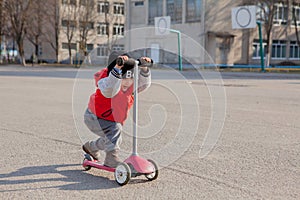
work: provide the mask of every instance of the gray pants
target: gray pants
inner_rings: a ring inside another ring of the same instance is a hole
[[[96,140],[90,142],[90,146],[92,151],[103,150],[106,152],[111,151],[116,149],[120,149],[119,146],[121,142],[121,136],[122,126],[120,123],[104,120],[99,118],[95,115],[88,109],[87,109],[84,115],[84,121],[87,126],[90,130],[91,131],[100,137]]]

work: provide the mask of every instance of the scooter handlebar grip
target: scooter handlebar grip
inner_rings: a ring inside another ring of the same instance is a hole
[[[139,64],[138,65],[138,66],[142,66],[151,68],[153,65],[153,61],[151,58],[151,62],[148,62],[143,59],[138,59]]]

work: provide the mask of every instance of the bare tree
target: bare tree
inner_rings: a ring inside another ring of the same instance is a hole
[[[90,0],[80,0],[79,5],[79,48],[81,53],[85,56],[87,56],[87,43],[89,39],[93,34],[92,30],[94,29],[94,24],[97,16],[96,15],[95,2]]]
[[[114,45],[117,43],[119,34],[124,31],[124,30],[124,27],[119,29],[117,30],[117,29],[114,24],[124,24],[124,3],[122,8],[121,6],[118,7],[114,5],[116,4],[120,5],[123,3],[113,2],[108,0],[104,0],[104,2],[103,0],[99,6],[98,11],[99,12],[103,14],[104,14],[104,18],[102,18],[99,22],[104,24],[106,29],[107,30],[102,30],[103,33],[104,31],[107,37],[106,44],[106,54],[109,55],[109,54],[113,49]],[[122,31],[119,30],[123,29]]]
[[[45,11],[45,17],[46,15],[48,21],[47,26],[44,27],[45,31],[44,32],[44,37],[46,42],[49,43],[52,48],[55,52],[56,62],[59,62],[59,45],[60,25],[60,1],[62,0],[54,0],[50,1],[47,1],[47,8]]]
[[[123,4],[121,3],[115,2],[111,4],[110,4],[109,8],[105,10],[105,23],[107,24],[108,30],[108,38],[107,40],[108,54],[112,51],[114,46],[117,42],[119,38],[118,37],[120,33],[124,32],[124,28],[123,26],[123,30],[118,29],[115,27],[115,24],[121,24],[124,13],[124,7],[118,6],[120,7],[113,5],[116,4]],[[104,2],[112,2],[107,0]],[[110,23],[110,27],[109,25]]]
[[[276,11],[274,4],[274,1],[266,0],[268,1],[263,2],[263,4],[261,4],[261,8],[264,8],[265,17],[263,18],[265,31],[266,31],[266,41],[267,45],[266,50],[266,63],[265,61],[266,66],[269,66],[271,57],[272,45],[272,33],[274,17],[276,13],[277,9]]]
[[[297,12],[294,6],[298,4],[296,3],[299,3],[299,0],[291,0],[291,3],[290,3],[293,8],[292,9],[292,21],[295,29],[295,33],[298,46],[300,46],[300,42],[299,33],[297,20],[298,22],[300,19],[300,13],[295,13]]]
[[[244,0],[244,3],[247,4],[257,5],[259,9],[259,16],[258,21],[259,19],[262,23],[264,28],[266,45],[265,53],[266,59],[265,66],[269,66],[271,58],[272,44],[272,35],[275,16],[277,16],[281,15],[282,18],[282,11],[285,15],[283,16],[286,24],[285,31],[287,35],[287,31],[290,26],[289,25],[293,20],[295,24],[295,28],[298,44],[300,44],[299,39],[297,25],[296,21],[295,9],[293,9],[293,5],[297,2],[300,2],[296,0]],[[286,10],[281,10],[277,8],[278,3],[283,3],[285,7],[281,8]],[[290,13],[292,10],[292,18]]]
[[[255,2],[259,9],[259,16],[258,20],[262,22],[265,32],[266,40],[266,47],[265,52],[266,60],[265,65],[268,66],[269,66],[270,62],[271,55],[270,55],[272,44],[272,34],[273,22],[276,11],[275,6],[276,1],[270,0],[255,0],[257,1],[252,1],[250,2]]]
[[[35,47],[35,51],[34,53],[36,58],[40,57],[39,56],[39,50],[42,40],[41,42],[41,38],[44,34],[43,30],[46,18],[45,12],[47,9],[47,4],[46,0],[32,0],[32,3],[30,7],[31,14],[27,17],[29,22],[26,30],[26,34],[27,38]]]
[[[66,35],[68,48],[70,65],[71,64],[73,64],[72,51],[72,49],[77,49],[77,47],[76,40],[74,43],[74,37],[76,37],[76,32],[78,24],[78,12],[77,1],[64,1],[64,3],[62,6],[62,28],[65,35]]]
[[[5,0],[4,3],[4,8],[6,11],[7,16],[9,21],[9,25],[8,25],[11,30],[11,33],[14,40],[17,44],[19,53],[21,59],[21,63],[26,67],[26,63],[24,53],[24,41],[26,33],[26,31],[28,23],[27,24],[28,17],[30,13],[30,8],[32,1],[33,0]]]
[[[5,26],[4,18],[5,14],[4,13],[3,4],[3,0],[0,0],[0,60],[1,58],[0,63],[2,60],[2,38],[4,34],[4,24]]]

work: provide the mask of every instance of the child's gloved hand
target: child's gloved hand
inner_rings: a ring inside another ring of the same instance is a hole
[[[150,66],[148,65],[153,63],[153,60],[151,58],[147,57],[142,57],[138,59],[139,64],[137,65],[142,66]]]
[[[142,58],[138,59],[139,64],[137,65],[139,65],[141,70],[145,72],[148,72],[148,67],[152,67],[153,63],[153,60],[151,58],[147,57],[140,57]]]
[[[124,55],[125,56],[119,56],[116,60],[116,66],[118,69],[122,69],[123,65],[124,67],[124,62],[128,60],[129,59],[128,56]]]

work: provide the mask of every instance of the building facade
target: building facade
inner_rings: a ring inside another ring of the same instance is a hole
[[[85,55],[93,50],[98,60],[105,64],[109,51],[116,50],[134,51],[142,48],[143,55],[152,56],[157,63],[178,63],[178,36],[175,31],[167,35],[161,36],[155,34],[155,17],[170,16],[170,30],[181,31],[181,50],[183,61],[195,64],[208,64],[213,63],[226,66],[235,65],[260,65],[260,49],[258,28],[244,29],[232,29],[232,8],[245,5],[257,5],[257,20],[264,16],[261,12],[263,5],[246,0],[235,1],[231,0],[58,0],[44,2],[57,2],[53,5],[45,6],[53,14],[44,13],[55,17],[44,22],[43,28],[47,36],[41,37],[38,49],[38,59],[50,62],[66,62],[82,60]],[[300,2],[289,7],[285,5],[287,1],[274,1],[274,19],[272,25],[269,53],[270,57],[270,65],[300,65],[300,49],[298,44],[296,28],[300,25]],[[25,51],[28,60],[35,51],[35,47],[27,40]],[[263,46],[266,53],[267,37],[267,31],[263,27]],[[57,45],[57,49],[52,47]]]
[[[261,7],[268,11],[268,8],[261,4],[259,5],[254,2],[242,0],[238,1],[228,0],[147,0],[127,0],[129,13],[126,20],[130,22],[128,28],[132,30],[140,28],[150,27],[154,27],[154,18],[162,16],[171,16],[171,29],[180,31],[182,34],[182,48],[183,56],[190,57],[189,62],[202,64],[209,63],[215,63],[219,65],[260,65],[260,52],[258,28],[244,29],[233,29],[231,12],[234,7],[249,5],[257,5],[257,19],[263,15]],[[285,1],[274,1],[274,18],[271,31],[270,50],[270,65],[300,65],[300,51],[297,40],[295,29],[295,24],[292,15],[292,10],[295,10],[295,16],[296,24],[300,23],[300,4],[295,4],[289,7]],[[153,52],[159,49],[177,49],[176,35],[170,34],[166,37],[156,37],[146,32],[144,40],[139,40],[139,45],[143,45],[149,47]],[[166,53],[160,52],[158,62],[163,63],[179,62],[173,57],[167,58]],[[189,41],[193,41],[203,47],[209,56],[207,56],[202,60],[203,52],[195,50]],[[264,52],[266,52],[266,40],[267,36],[264,21],[263,24],[263,39]],[[135,48],[139,48],[131,44]]]
[[[44,36],[40,40],[39,50],[37,55],[40,61],[66,63],[82,61],[86,55],[93,50],[99,62],[105,63],[109,52],[113,50],[124,50],[125,48],[124,43],[120,42],[124,36],[125,24],[125,4],[124,0],[58,0],[54,1],[46,1],[48,9],[51,14],[45,13],[49,17],[45,22],[43,26],[44,32]],[[33,46],[27,39],[25,47],[26,59],[29,59],[35,51]],[[57,49],[53,48],[54,45]]]

